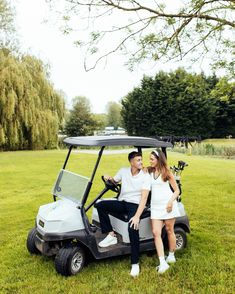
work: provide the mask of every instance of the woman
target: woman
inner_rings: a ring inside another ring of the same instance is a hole
[[[176,200],[179,194],[179,189],[174,177],[167,165],[166,157],[162,151],[153,150],[150,155],[150,166],[148,169],[150,175],[149,177],[149,181],[145,188],[151,190],[151,214],[152,230],[155,244],[160,263],[157,269],[159,273],[164,273],[169,267],[168,263],[174,263],[176,260],[174,254],[176,246],[176,238],[174,233],[174,229],[175,217],[179,216],[178,206]],[[162,240],[161,236],[163,224],[165,224],[165,228],[167,233],[169,246],[169,254],[165,261],[164,253],[164,249]],[[173,189],[174,192],[171,191],[170,184]]]

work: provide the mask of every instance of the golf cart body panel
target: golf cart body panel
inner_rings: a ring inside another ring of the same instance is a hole
[[[119,214],[110,214],[111,223],[117,234],[118,244],[105,248],[101,248],[97,245],[104,237],[101,231],[98,214],[95,205],[109,189],[106,185],[104,189],[87,205],[88,198],[93,182],[103,151],[106,146],[134,146],[138,151],[142,151],[142,148],[161,148],[166,155],[166,147],[172,147],[171,143],[157,140],[153,138],[122,136],[90,136],[86,137],[70,137],[63,140],[69,147],[68,153],[62,168],[59,173],[52,191],[55,202],[40,206],[36,220],[36,228],[32,229],[29,233],[27,241],[27,247],[30,253],[35,254],[42,253],[43,255],[50,256],[56,255],[55,263],[57,271],[63,275],[68,275],[75,274],[74,270],[69,269],[65,264],[71,263],[74,258],[78,261],[72,253],[83,257],[83,263],[85,256],[85,252],[89,251],[95,259],[100,259],[129,254],[131,253],[130,241],[128,231],[128,223],[127,216]],[[73,148],[80,146],[86,146],[90,147],[99,146],[98,156],[90,178],[85,177],[66,170],[66,166]],[[155,246],[151,229],[150,212],[149,208],[146,208],[141,217],[139,233],[140,233],[140,252],[155,250]],[[188,218],[186,214],[182,203],[178,201],[179,210],[181,215],[176,220],[175,226],[181,228],[186,232],[190,231]],[[86,212],[93,207],[92,216],[92,222],[89,221]],[[161,235],[163,239],[167,236],[164,227]],[[76,262],[72,268],[76,267]]]
[[[78,230],[85,229],[79,209],[77,209],[77,205],[72,201],[64,199],[41,206],[39,209],[37,217],[37,227],[41,229],[45,234],[53,233],[61,233],[61,234]]]

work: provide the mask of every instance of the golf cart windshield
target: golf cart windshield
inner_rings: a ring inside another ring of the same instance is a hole
[[[54,195],[60,198],[66,198],[71,200],[79,204],[81,204],[81,202],[88,184],[89,180],[89,178],[85,177],[69,171],[62,169],[61,170],[56,181],[55,185],[53,189],[53,195]]]

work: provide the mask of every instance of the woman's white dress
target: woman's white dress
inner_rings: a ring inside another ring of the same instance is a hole
[[[151,173],[149,177],[149,188],[151,191],[151,207],[150,205],[151,213],[151,219],[155,219],[162,220],[174,218],[180,216],[179,210],[178,209],[178,205],[176,200],[173,201],[173,208],[171,212],[167,212],[166,208],[168,202],[172,196],[173,193],[170,188],[169,181],[164,182],[160,174],[155,180],[153,172]]]

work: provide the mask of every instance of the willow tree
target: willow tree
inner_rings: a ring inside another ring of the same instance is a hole
[[[119,51],[128,54],[131,69],[135,63],[145,60],[154,62],[158,61],[165,62],[175,60],[181,60],[188,57],[193,62],[200,63],[206,61],[206,66],[208,66],[208,58],[212,67],[219,67],[226,68],[228,72],[234,74],[235,60],[235,0],[186,0],[184,1],[148,0],[143,1],[133,0],[62,0],[58,1],[52,0],[48,0],[58,9],[63,8],[62,12],[64,21],[64,31],[66,34],[74,31],[74,36],[77,36],[76,44],[83,46],[87,49],[85,64],[86,69],[93,69],[99,61],[106,60],[109,55]],[[86,34],[82,33],[82,29],[86,30]],[[86,37],[90,31],[90,39]],[[61,1],[65,6],[61,6]]]
[[[48,74],[45,67],[41,61],[31,56],[25,56],[21,58],[16,58],[8,51],[4,50],[0,50],[0,148],[6,150],[31,149],[54,148],[57,144],[57,136],[58,130],[63,121],[64,113],[64,100],[54,89],[48,78]]]

